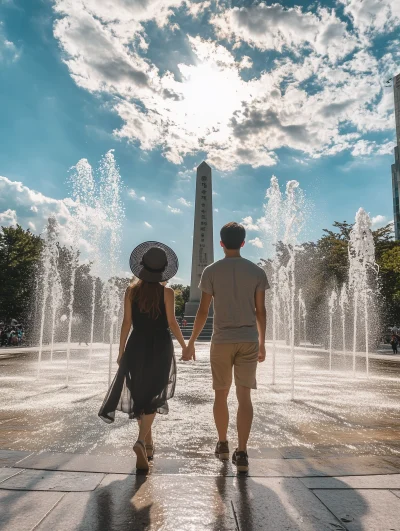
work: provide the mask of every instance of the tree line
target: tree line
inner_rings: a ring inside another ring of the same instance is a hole
[[[0,233],[0,321],[9,322],[11,318],[21,322],[33,336],[40,299],[40,260],[43,243],[43,239],[18,225],[14,227],[2,227]],[[301,287],[307,308],[310,336],[326,333],[326,312],[328,292],[347,281],[349,264],[348,257],[348,243],[352,225],[345,221],[333,223],[333,229],[324,229],[322,237],[315,242],[305,242],[296,259],[296,285]],[[392,224],[373,231],[376,253],[376,260],[379,270],[376,288],[379,292],[379,306],[380,326],[400,325],[400,242],[393,240]],[[91,264],[85,263],[78,266],[76,274],[76,282],[74,304],[74,314],[85,323],[91,318],[92,283]],[[59,245],[59,266],[64,297],[60,313],[67,313],[69,281],[73,256],[69,247]],[[101,301],[103,280],[96,278],[96,326],[95,337],[100,338],[103,331],[102,321],[104,313]],[[189,299],[189,287],[181,284],[172,285],[176,295],[176,314],[183,317],[185,304]],[[285,264],[288,258],[287,251],[282,243],[278,243],[277,247],[280,263]],[[130,279],[124,278],[116,279],[122,297]],[[272,264],[269,260],[260,259],[260,265],[265,266],[268,275]]]

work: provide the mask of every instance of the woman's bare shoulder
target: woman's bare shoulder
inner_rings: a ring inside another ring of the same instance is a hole
[[[174,290],[170,287],[166,287],[166,286],[164,287],[165,293],[168,296],[174,296]]]

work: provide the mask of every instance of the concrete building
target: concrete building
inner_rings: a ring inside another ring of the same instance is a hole
[[[400,146],[400,74],[399,74],[393,78],[395,110],[396,130],[396,142],[397,144],[394,150],[395,158],[395,162],[392,166],[392,179],[393,199],[394,219],[395,239],[400,241],[400,207],[399,203],[400,189],[400,152],[399,154]]]
[[[195,204],[193,242],[190,294],[189,302],[185,306],[185,318],[187,324],[183,331],[184,337],[189,337],[193,327],[193,323],[198,309],[201,295],[198,285],[203,271],[206,266],[214,262],[213,229],[212,186],[212,174],[210,166],[203,161],[197,168]],[[210,340],[212,333],[212,311],[210,308],[210,315],[199,339]]]

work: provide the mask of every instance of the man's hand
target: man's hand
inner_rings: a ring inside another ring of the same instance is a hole
[[[265,346],[266,345],[262,344],[260,346],[259,344],[258,362],[260,363],[265,361],[266,355],[266,351]]]
[[[195,348],[194,344],[189,343],[186,348],[182,350],[182,358],[180,358],[184,361],[190,361],[191,359],[195,360],[196,359],[195,354]]]

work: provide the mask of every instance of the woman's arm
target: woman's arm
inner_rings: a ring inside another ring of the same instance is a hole
[[[125,349],[126,342],[132,325],[132,309],[131,304],[130,293],[131,287],[128,287],[125,293],[124,302],[124,315],[121,327],[120,337],[119,354],[117,361],[118,365],[119,364]]]
[[[185,340],[184,339],[180,328],[175,316],[175,294],[172,288],[165,287],[164,290],[165,296],[164,298],[167,318],[169,326],[172,332],[182,348],[186,348]]]

